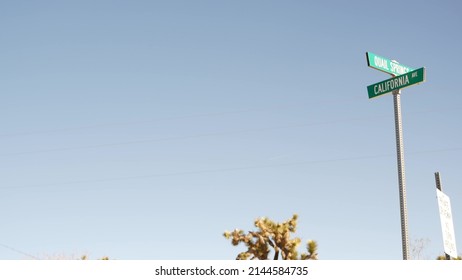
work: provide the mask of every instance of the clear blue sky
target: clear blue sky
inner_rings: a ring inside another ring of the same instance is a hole
[[[415,68],[426,66],[427,82],[403,90],[402,100],[410,239],[430,239],[423,254],[430,259],[442,253],[443,247],[433,173],[440,170],[444,190],[451,198],[456,237],[462,251],[462,102],[460,57],[462,48],[462,4],[457,1],[70,1],[1,1],[0,6],[0,159],[0,210],[1,216],[0,259],[26,259],[31,256],[87,254],[94,259],[106,255],[118,259],[233,259],[240,250],[223,238],[222,232],[236,228],[252,229],[254,219],[263,215],[282,222],[296,212],[300,216],[298,234],[303,240],[317,239],[320,259],[402,259],[393,105],[392,95],[368,100],[366,86],[390,78],[386,74],[367,67],[365,52],[370,51]]]

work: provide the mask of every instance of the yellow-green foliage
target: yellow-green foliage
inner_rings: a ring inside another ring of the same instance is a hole
[[[236,259],[241,260],[253,259],[268,260],[270,252],[274,252],[273,260],[278,260],[280,256],[284,260],[295,260],[299,259],[306,260],[316,260],[318,255],[317,250],[317,244],[315,241],[311,240],[307,242],[307,252],[303,253],[299,256],[297,249],[301,242],[300,238],[290,238],[290,234],[296,232],[297,220],[298,216],[294,214],[292,218],[282,223],[277,223],[265,217],[255,220],[256,231],[249,231],[246,235],[243,230],[236,229],[232,232],[226,231],[224,234],[225,238],[231,239],[232,245],[236,246],[242,243],[247,247],[247,251],[239,253]]]
[[[446,256],[444,255],[440,255],[442,256],[439,256],[435,259],[438,260],[446,260]],[[451,257],[450,259],[453,260],[462,260],[462,256],[459,256],[456,258]]]

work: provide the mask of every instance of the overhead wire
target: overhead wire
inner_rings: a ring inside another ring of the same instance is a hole
[[[123,181],[161,177],[178,176],[225,172],[240,171],[256,169],[260,169],[280,167],[284,167],[304,165],[330,163],[348,161],[391,157],[395,155],[394,153],[388,153],[386,154],[367,155],[361,156],[326,159],[291,162],[287,163],[269,164],[246,166],[239,166],[227,168],[208,169],[187,171],[140,175],[121,177],[117,177],[100,179],[82,180],[62,182],[42,184],[24,185],[20,185],[0,188],[0,190],[41,188],[48,187],[52,187],[68,185],[89,184],[102,183],[118,181]],[[445,152],[462,151],[462,147],[455,147],[451,148],[445,148],[410,152],[406,155],[409,156],[430,153],[438,153]]]
[[[108,147],[128,145],[150,143],[154,142],[173,141],[198,138],[239,134],[261,132],[274,130],[295,128],[320,125],[326,125],[340,123],[360,121],[369,121],[387,117],[387,115],[377,115],[373,116],[352,118],[345,119],[345,118],[335,120],[306,123],[287,125],[265,127],[246,129],[231,131],[214,132],[197,134],[190,135],[148,139],[128,141],[81,146],[73,147],[69,147],[55,148],[31,151],[20,151],[0,154],[0,157],[6,157],[11,156],[32,154],[45,153],[66,151],[90,149],[103,148]],[[409,114],[420,114],[441,111],[434,109],[430,110],[413,112]]]
[[[178,136],[161,138],[127,141],[120,142],[99,144],[83,146],[72,147],[56,148],[40,150],[5,153],[0,154],[0,157],[12,156],[19,155],[43,153],[75,150],[88,149],[101,148],[115,146],[138,144],[167,141],[172,141],[206,137],[217,136],[231,135],[249,133],[261,132],[274,130],[295,128],[319,125],[325,125],[337,123],[341,123],[355,121],[369,121],[372,119],[370,117],[366,118],[362,117],[358,118],[345,119],[329,121],[318,122],[299,124],[278,126],[264,127],[231,131],[214,132],[182,136]],[[375,117],[376,120],[379,117]]]
[[[10,137],[25,136],[41,134],[51,134],[79,130],[94,129],[115,126],[124,126],[140,124],[146,124],[159,122],[166,121],[186,119],[205,117],[210,117],[223,115],[243,113],[255,111],[251,109],[245,110],[239,110],[223,112],[216,112],[200,114],[196,114],[180,116],[172,117],[161,118],[148,120],[142,120],[123,122],[104,123],[82,126],[71,127],[63,128],[59,128],[46,130],[28,131],[18,132],[12,133],[0,134],[0,137],[7,138],[5,137]]]
[[[17,253],[32,259],[36,260],[40,259],[39,258],[23,251],[17,249],[12,247],[5,244],[0,243],[0,246],[5,248],[9,250]]]
[[[158,118],[146,120],[139,120],[123,122],[119,122],[105,123],[82,126],[60,128],[44,130],[28,131],[17,132],[0,134],[0,138],[11,137],[24,136],[40,134],[50,134],[70,131],[91,129],[108,127],[133,125],[140,124],[146,124],[167,121],[186,119],[209,117],[238,114],[253,112],[264,111],[274,111],[288,109],[305,106],[304,104],[297,103],[299,104],[281,105],[265,107],[257,107],[238,110],[232,110],[228,111],[193,114],[187,115]],[[349,100],[354,100],[358,98],[346,98],[341,100],[336,100],[337,103],[342,101]],[[332,101],[325,101],[320,103],[333,102]]]
[[[384,115],[377,115],[375,116],[363,117],[316,122],[297,124],[276,126],[237,130],[233,131],[213,132],[200,134],[181,136],[160,138],[110,143],[92,145],[76,147],[69,147],[39,150],[33,151],[27,151],[7,153],[0,154],[0,157],[41,153],[57,152],[64,151],[99,148],[124,145],[148,143],[152,142],[180,140],[192,138],[218,136],[243,133],[261,132],[280,129],[295,128],[317,125],[325,125],[337,123],[370,120],[375,120],[379,118],[388,117]],[[16,186],[9,188],[0,188],[3,190],[9,189],[47,187],[73,184],[96,183],[124,180],[129,180],[167,176],[188,175],[205,173],[234,171],[278,167],[312,164],[324,163],[340,161],[369,159],[392,156],[394,154],[384,154],[380,155],[373,155],[332,159],[293,162],[289,163],[256,165],[252,166],[241,166],[229,168],[183,171],[167,173],[151,174],[135,176],[107,178],[106,179],[84,180],[46,184]],[[407,153],[407,155],[413,155],[425,153],[430,153],[462,150],[462,148],[454,147],[455,148],[437,149],[422,151],[418,151]],[[436,112],[443,111],[448,111],[447,107],[446,109],[436,109],[413,112],[409,112],[408,115]],[[211,116],[211,114],[205,114],[202,116]],[[461,108],[453,108],[453,110],[457,110]],[[242,112],[249,110],[243,110]]]

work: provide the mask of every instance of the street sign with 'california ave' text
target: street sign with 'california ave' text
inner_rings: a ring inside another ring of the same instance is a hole
[[[397,76],[369,86],[367,87],[369,98],[373,98],[396,90],[420,83],[425,81],[425,68],[420,68],[418,69],[399,76]]]

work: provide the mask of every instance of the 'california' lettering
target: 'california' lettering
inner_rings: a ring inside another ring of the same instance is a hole
[[[377,95],[391,91],[405,86],[409,84],[410,83],[408,75],[403,75],[386,81],[382,83],[380,83],[374,86],[374,94]]]

